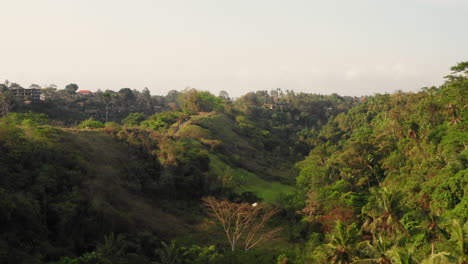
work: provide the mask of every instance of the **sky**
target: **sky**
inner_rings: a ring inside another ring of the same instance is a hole
[[[182,90],[188,87],[209,91],[215,94],[223,90],[236,97],[251,91],[281,88],[300,92],[359,96],[393,92],[397,90],[416,91],[425,86],[440,85],[452,66],[459,62],[468,60],[468,0],[218,0],[0,0],[0,81],[7,79],[27,87],[33,83],[41,85],[57,84],[60,89],[70,83],[77,83],[82,90],[118,90],[125,87],[140,90],[147,86],[154,95],[163,95],[172,90]]]

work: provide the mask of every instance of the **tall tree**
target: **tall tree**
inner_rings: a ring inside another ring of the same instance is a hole
[[[444,218],[439,215],[435,213],[435,210],[431,210],[425,215],[426,219],[422,222],[419,228],[424,234],[427,240],[431,245],[431,254],[434,255],[435,253],[435,245],[438,240],[440,240],[441,235],[445,233],[444,226]]]
[[[102,98],[105,104],[105,121],[107,124],[108,120],[108,106],[109,104],[112,100],[112,96],[111,92],[107,91],[106,91],[102,94]]]
[[[65,86],[65,91],[70,94],[75,94],[78,89],[79,88],[77,84],[71,83]]]
[[[14,108],[15,104],[15,98],[8,92],[7,91],[5,92],[0,91],[0,116],[2,116],[7,114]]]
[[[213,197],[207,197],[202,199],[205,205],[210,210],[210,214],[216,218],[222,226],[229,243],[233,252],[241,241],[242,243],[243,241],[244,249],[248,250],[254,247],[261,242],[272,237],[281,229],[277,228],[266,230],[267,223],[273,215],[277,213],[278,209],[273,209],[264,211],[264,205],[257,203],[252,204],[246,203],[235,203],[225,200],[218,200]]]

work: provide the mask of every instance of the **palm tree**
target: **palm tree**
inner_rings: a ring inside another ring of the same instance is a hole
[[[102,98],[105,104],[105,121],[107,124],[108,120],[108,106],[109,104],[112,100],[112,94],[109,92],[107,91],[102,94]]]
[[[400,216],[402,212],[400,204],[402,196],[400,192],[393,192],[385,188],[381,188],[377,189],[371,189],[371,198],[369,202],[362,210],[363,214],[369,216],[363,225],[363,229],[372,233],[373,234],[385,234],[390,238],[395,235],[407,232],[400,221]]]
[[[413,264],[420,263],[415,259],[414,254],[414,247],[413,247],[406,245],[402,247],[396,246],[389,250],[388,255],[391,257],[392,263],[397,264]]]
[[[325,246],[328,250],[327,255],[329,263],[336,264],[343,264],[352,263],[355,259],[357,254],[356,245],[357,240],[359,236],[357,228],[354,226],[345,226],[341,221],[337,221],[337,222],[333,230],[329,233],[328,238],[328,242]]]
[[[455,264],[457,263],[457,259],[452,256],[447,252],[442,252],[435,254],[431,254],[428,258],[423,260],[421,263],[422,264]]]
[[[392,243],[380,234],[375,237],[373,241],[364,241],[358,244],[358,247],[362,253],[369,257],[356,261],[356,263],[368,263],[368,262],[380,264],[390,264],[392,263],[389,255],[390,249]]]
[[[125,237],[122,233],[116,236],[113,232],[108,235],[104,236],[104,243],[100,244],[98,244],[98,247],[97,252],[103,256],[110,259],[118,257],[123,255],[125,252],[128,246],[126,240],[125,242]]]
[[[445,235],[444,224],[445,220],[444,218],[435,213],[434,214],[434,210],[432,210],[426,215],[426,219],[419,225],[418,229],[423,231],[422,232],[426,235],[425,236],[430,243],[431,245],[431,255],[435,255],[435,242],[440,239],[440,234]]]
[[[462,225],[460,220],[456,219],[452,219],[452,223],[449,227],[450,234],[450,238],[449,242],[454,246],[450,248],[450,252],[453,256],[457,257],[458,261],[457,263],[462,264],[468,264],[468,222],[466,222]]]
[[[156,255],[160,257],[160,262],[155,262],[155,264],[177,264],[182,263],[182,256],[183,254],[182,249],[177,246],[175,240],[174,241],[173,239],[169,245],[164,242],[161,242],[162,246],[163,247],[156,250],[155,251]]]

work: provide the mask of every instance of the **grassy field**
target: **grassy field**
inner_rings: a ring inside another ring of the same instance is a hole
[[[247,192],[251,192],[255,193],[258,197],[262,198],[265,202],[272,203],[277,203],[279,199],[285,195],[290,194],[294,191],[294,187],[277,182],[266,181],[260,178],[254,174],[246,172],[249,173],[243,184],[235,189],[238,193]]]
[[[293,192],[294,191],[294,187],[274,181],[268,181],[261,179],[258,175],[239,168],[234,168],[225,163],[215,155],[210,155],[212,171],[222,179],[228,186],[233,188],[236,192],[240,194],[244,192],[251,192],[255,194],[266,202],[274,204],[282,197]]]

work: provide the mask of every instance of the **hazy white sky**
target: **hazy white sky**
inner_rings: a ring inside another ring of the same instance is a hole
[[[141,90],[145,85],[155,94],[165,94],[171,89],[181,90],[188,86],[217,93],[224,89],[232,96],[238,96],[249,91],[280,88],[313,93],[354,95],[416,90],[424,86],[439,85],[450,66],[468,59],[468,0],[251,0],[0,0],[0,81],[6,79],[28,86],[32,83],[43,85],[53,83],[61,88],[69,83],[77,83],[81,89],[119,89],[125,87]]]

